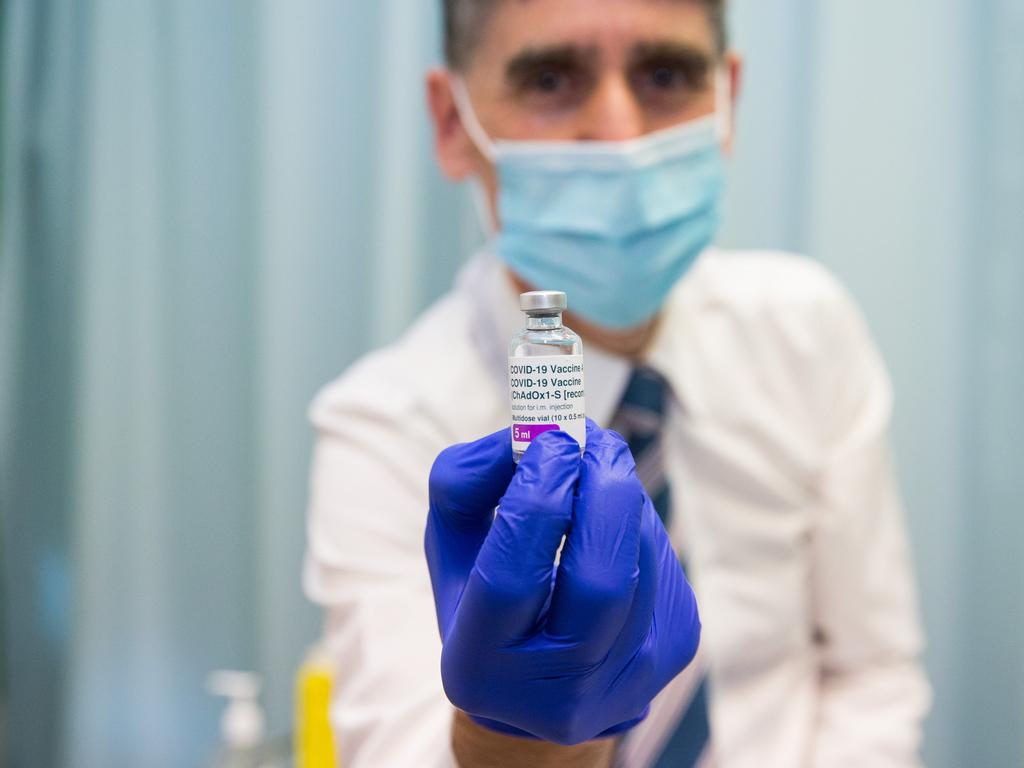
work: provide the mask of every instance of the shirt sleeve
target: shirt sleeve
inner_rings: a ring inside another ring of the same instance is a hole
[[[885,367],[853,302],[842,293],[822,325],[828,337],[829,379],[819,391],[825,398],[820,411],[826,455],[818,486],[811,567],[814,632],[820,660],[820,703],[811,764],[817,768],[896,767],[918,766],[922,723],[930,705],[930,690],[919,661],[923,641],[902,507],[890,455],[889,435],[892,395]]]
[[[322,404],[313,406],[313,421],[319,428],[312,465],[304,587],[309,598],[324,608],[324,647],[336,666],[335,687],[330,711],[340,763],[348,768],[361,768],[414,765],[441,768],[455,765],[450,743],[453,709],[444,695],[439,673],[440,645],[429,578],[423,551],[423,535],[427,504],[427,480],[431,457],[390,419],[359,408],[329,407]]]

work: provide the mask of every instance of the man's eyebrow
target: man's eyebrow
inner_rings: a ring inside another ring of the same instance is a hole
[[[535,73],[539,68],[552,67],[576,67],[589,63],[597,57],[598,53],[596,48],[585,48],[571,44],[542,47],[531,47],[518,52],[508,63],[505,69],[506,79],[517,80]]]
[[[691,66],[698,66],[710,69],[715,61],[715,57],[713,53],[697,45],[680,41],[666,40],[664,41],[643,42],[635,44],[630,53],[630,58],[634,63],[662,59],[669,59],[678,61]]]

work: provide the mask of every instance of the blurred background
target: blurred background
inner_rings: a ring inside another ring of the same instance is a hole
[[[439,294],[480,237],[466,189],[447,186],[433,166],[424,107],[422,72],[440,58],[439,2],[432,0],[173,0],[3,0],[0,4],[2,153],[0,157],[0,759],[5,766],[199,766],[216,745],[219,705],[202,689],[206,672],[224,666],[261,672],[272,733],[290,729],[293,675],[320,622],[300,590],[307,470],[312,437],[304,412],[315,391],[365,351],[391,340]],[[890,364],[897,393],[895,437],[929,640],[927,664],[937,697],[927,732],[926,761],[937,767],[1024,765],[1024,203],[1024,3],[1016,0],[735,0],[732,33],[748,64],[724,245],[781,247],[811,254],[839,274],[859,299]]]

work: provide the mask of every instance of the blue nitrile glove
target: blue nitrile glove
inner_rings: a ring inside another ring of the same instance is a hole
[[[699,644],[700,626],[695,598],[652,504],[636,476],[634,461],[621,436],[588,423],[587,447],[581,460],[578,444],[564,432],[549,432],[535,439],[516,468],[507,428],[473,443],[452,446],[439,455],[430,474],[430,502],[425,543],[443,646],[441,672],[445,690],[452,703],[492,729],[527,734],[564,745],[624,731],[643,720],[653,697],[691,661]],[[556,574],[553,563],[563,535],[567,537]]]

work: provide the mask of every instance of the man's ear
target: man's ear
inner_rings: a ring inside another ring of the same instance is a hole
[[[451,72],[442,68],[432,68],[426,75],[426,92],[429,110],[434,132],[434,151],[439,166],[444,174],[452,181],[461,181],[473,174],[476,169],[476,149],[464,128],[456,107],[451,85]]]
[[[731,156],[734,147],[737,124],[737,108],[743,80],[744,63],[741,55],[734,51],[728,51],[725,59],[729,82],[729,88],[731,103],[730,115],[729,138],[725,145],[725,152]]]

